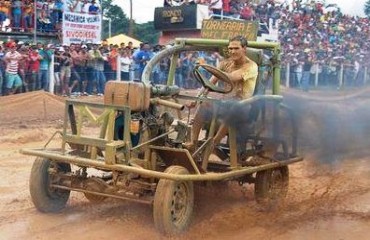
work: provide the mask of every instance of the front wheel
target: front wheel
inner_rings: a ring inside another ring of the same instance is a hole
[[[58,212],[64,208],[69,198],[70,194],[70,190],[58,189],[51,186],[53,184],[58,184],[61,178],[60,178],[59,174],[63,174],[71,172],[70,164],[51,161],[46,159],[37,158],[33,164],[30,177],[29,186],[31,197],[34,204],[37,209],[42,212]]]
[[[155,225],[158,230],[169,235],[180,233],[188,227],[190,223],[192,214],[193,213],[194,197],[193,182],[183,182],[164,179],[160,179],[155,193],[153,211]],[[189,174],[188,170],[180,166],[170,166],[165,171],[166,173],[175,174]]]
[[[286,197],[288,190],[289,175],[289,171],[287,166],[277,168],[258,172],[257,172],[256,176],[255,187],[255,198],[257,202],[264,207],[268,208],[275,207]]]

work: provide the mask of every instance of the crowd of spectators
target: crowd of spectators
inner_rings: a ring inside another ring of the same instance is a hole
[[[275,29],[282,47],[283,66],[290,65],[290,86],[302,87],[305,91],[313,81],[316,70],[319,74],[319,85],[337,85],[340,72],[343,65],[344,85],[359,85],[364,82],[364,70],[370,67],[367,60],[370,56],[370,24],[369,19],[343,14],[340,8],[335,4],[324,5],[325,1],[311,0],[278,1],[270,0],[253,1],[249,0],[193,0],[177,1],[165,0],[165,6],[187,4],[205,4],[209,6],[210,12],[216,18],[229,18],[259,21],[261,26],[267,25],[270,30]],[[284,68],[283,73],[288,69]]]
[[[53,69],[54,89],[55,93],[62,96],[81,95],[89,96],[95,94],[99,96],[103,95],[106,81],[120,79],[124,81],[140,81],[144,68],[149,60],[166,46],[160,45],[151,46],[147,43],[142,43],[139,48],[134,48],[131,42],[123,43],[119,46],[110,44],[105,41],[98,44],[86,43],[66,45],[57,45],[49,44],[45,45],[41,43],[33,44],[16,41],[11,41],[0,45],[0,96],[43,89],[48,92],[50,81],[50,70]],[[206,52],[192,51],[181,54],[177,63],[175,77],[175,83],[184,88],[197,88],[201,86],[192,78],[192,71],[196,63],[207,63],[216,66],[218,61],[222,60],[221,56],[214,52]],[[151,78],[154,84],[165,84],[167,79],[170,66],[170,59],[166,58],[154,66]],[[54,62],[53,68],[49,67]]]
[[[0,31],[25,32],[34,32],[35,19],[38,32],[50,33],[54,34],[61,31],[62,15],[63,11],[92,14],[93,15],[101,13],[101,8],[98,0],[35,0],[0,0]],[[36,3],[36,12],[35,9],[35,1]],[[36,13],[36,19],[34,18]]]
[[[303,88],[307,92],[318,75],[319,85],[331,85],[338,86],[339,77],[344,78],[344,85],[360,85],[364,83],[365,69],[369,69],[369,61],[370,41],[369,19],[345,15],[337,7],[325,6],[321,3],[316,1],[308,1],[304,4],[301,0],[294,1],[292,5],[278,4],[271,0],[256,4],[243,0],[231,0],[226,2],[228,7],[223,6],[221,13],[236,18],[265,21],[279,32],[279,37],[282,47],[282,78],[286,77],[286,72],[290,70],[290,86]],[[140,80],[142,72],[146,64],[164,46],[144,44],[138,49],[134,49],[131,44],[116,46],[115,45],[82,43],[69,46],[58,46],[38,44],[32,45],[19,42],[10,42],[0,46],[0,94],[8,94],[49,88],[49,76],[48,71],[51,60],[51,54],[55,56],[54,74],[56,93],[62,95],[69,95],[73,93],[87,95],[96,94],[103,95],[105,81],[116,79],[117,68],[121,70],[120,79],[125,80]],[[201,62],[216,65],[218,61],[223,60],[221,56],[212,52],[189,52],[181,55],[177,64],[175,81],[180,87],[189,88],[198,87],[196,82],[192,81],[191,71],[197,62]],[[163,83],[167,77],[169,66],[169,59],[165,59],[155,66],[152,77],[153,83]],[[67,5],[71,7],[70,11],[81,11],[82,7]],[[210,4],[203,0],[202,4]]]

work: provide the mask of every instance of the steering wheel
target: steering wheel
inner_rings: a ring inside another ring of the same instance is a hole
[[[213,66],[206,64],[199,64],[194,67],[193,72],[196,80],[202,84],[202,86],[209,90],[214,92],[226,94],[231,92],[232,91],[234,86],[230,79],[225,72],[222,71]],[[212,83],[206,78],[204,77],[199,68],[202,68],[213,75],[220,81],[224,83],[224,87],[220,87]]]

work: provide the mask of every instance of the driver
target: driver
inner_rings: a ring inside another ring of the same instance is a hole
[[[223,99],[233,99],[238,101],[244,99],[252,97],[255,87],[258,74],[258,67],[256,63],[247,57],[246,52],[248,44],[247,40],[242,36],[237,36],[230,39],[228,46],[229,57],[220,63],[219,68],[222,72],[223,70],[233,84],[233,90],[229,93],[224,95]],[[195,114],[190,142],[184,143],[184,147],[193,151],[198,144],[198,138],[204,123],[210,121],[212,117],[212,102],[203,102],[198,108]],[[223,123],[218,130],[213,140],[215,144],[219,144],[222,139],[226,136],[228,129]],[[218,80],[215,76],[212,76],[210,80],[213,84],[216,84]],[[189,108],[194,107],[196,103],[194,102],[187,105]]]

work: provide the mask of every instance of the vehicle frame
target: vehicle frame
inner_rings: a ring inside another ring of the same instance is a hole
[[[124,126],[130,126],[133,113],[129,106],[111,105],[71,99],[66,100],[63,129],[52,136],[44,147],[37,149],[22,149],[21,153],[37,157],[31,172],[30,189],[32,199],[37,209],[43,212],[57,212],[65,207],[70,191],[83,192],[89,200],[99,202],[108,197],[133,201],[153,205],[154,224],[164,234],[178,234],[189,226],[194,204],[194,196],[193,184],[197,182],[236,181],[242,185],[246,183],[255,185],[256,201],[265,205],[277,204],[277,200],[283,199],[287,191],[289,174],[287,165],[304,160],[297,153],[297,129],[293,112],[282,103],[283,98],[279,95],[280,77],[280,44],[268,42],[249,42],[249,48],[270,50],[272,55],[268,60],[273,81],[271,94],[257,95],[237,103],[241,106],[259,103],[260,111],[258,122],[264,126],[267,117],[272,117],[271,137],[266,138],[253,135],[248,137],[247,141],[255,145],[247,151],[247,159],[254,165],[246,164],[240,160],[239,146],[237,140],[237,129],[233,125],[229,125],[228,143],[221,146],[228,158],[221,161],[210,161],[210,155],[214,149],[211,141],[217,129],[217,118],[215,113],[207,130],[206,139],[202,140],[195,151],[191,152],[183,147],[182,143],[189,138],[191,127],[187,124],[182,124],[180,111],[184,109],[183,103],[187,101],[219,101],[203,95],[197,96],[180,93],[175,95],[167,94],[151,98],[151,105],[156,106],[161,105],[178,113],[178,121],[166,125],[163,131],[154,136],[133,146],[129,127],[123,128],[122,139],[117,139],[115,129],[117,115],[122,113]],[[194,39],[176,39],[174,44],[156,55],[148,64],[144,70],[142,82],[149,86],[152,69],[162,58],[171,57],[171,62],[166,86],[173,86],[177,59],[180,51],[193,50],[219,50],[228,46],[228,40]],[[290,118],[291,134],[289,141],[280,137],[280,111],[286,112]],[[87,121],[100,125],[100,132],[97,138],[81,134]],[[47,146],[60,133],[62,140],[61,147],[56,149]],[[270,142],[275,142],[276,146],[271,154],[263,147]],[[98,176],[89,175],[88,169],[94,169],[108,174]],[[267,108],[263,107],[268,102],[272,104],[270,115],[266,115]],[[169,138],[175,134],[182,141],[176,142]],[[73,170],[71,166],[78,169]]]

